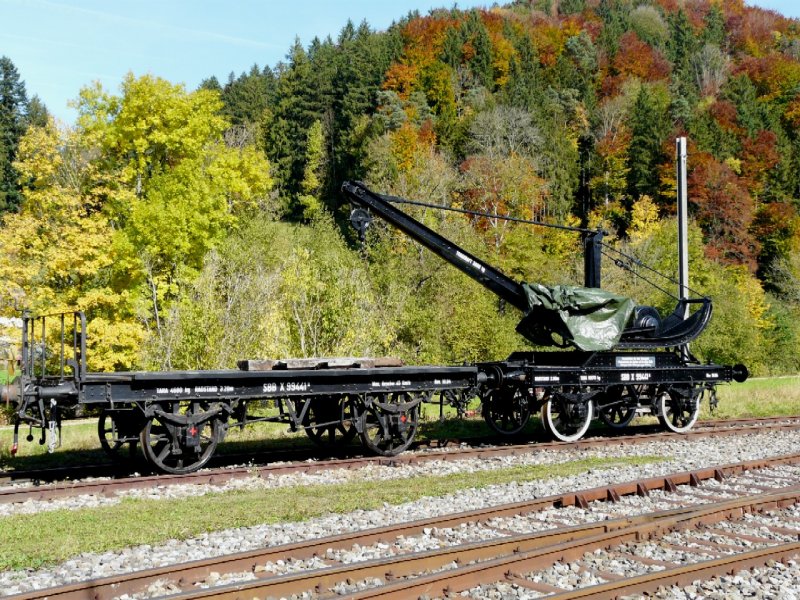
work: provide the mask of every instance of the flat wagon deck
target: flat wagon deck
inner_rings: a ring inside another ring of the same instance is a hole
[[[164,371],[88,372],[86,366],[85,315],[78,313],[23,318],[22,376],[17,384],[17,429],[22,422],[42,428],[42,443],[47,429],[53,432],[49,443],[54,444],[62,413],[68,408],[80,405],[101,408],[98,430],[102,446],[113,455],[120,455],[123,447],[141,443],[145,458],[160,470],[177,474],[198,469],[208,461],[230,426],[266,421],[284,423],[293,431],[304,430],[314,442],[328,447],[348,442],[358,434],[367,448],[382,455],[394,455],[411,445],[418,423],[419,405],[424,402],[458,403],[475,392],[485,378],[476,365],[409,367],[392,358],[326,358],[240,361],[238,369]],[[49,320],[50,328],[60,332],[59,351],[45,350]]]

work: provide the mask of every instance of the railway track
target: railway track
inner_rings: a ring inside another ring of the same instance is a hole
[[[464,593],[483,598],[492,590],[508,598],[521,591],[560,598],[605,598],[654,592],[659,586],[681,584],[800,555],[800,453],[690,471],[561,494],[540,499],[355,532],[293,544],[136,572],[8,597],[14,600],[110,600],[114,598],[142,598],[169,594],[175,598],[270,598],[305,594],[309,597],[397,598],[442,597]]]
[[[233,479],[256,477],[264,478],[293,473],[309,473],[338,469],[356,469],[368,466],[395,466],[417,464],[436,460],[453,461],[474,458],[489,459],[495,457],[519,455],[544,450],[598,448],[611,445],[634,444],[673,439],[700,439],[708,437],[737,435],[749,431],[780,431],[800,429],[800,417],[779,417],[775,418],[739,419],[702,422],[693,430],[683,434],[660,431],[648,425],[631,428],[639,433],[625,435],[612,431],[571,443],[559,442],[546,442],[446,448],[447,443],[434,441],[426,444],[432,448],[442,447],[442,451],[410,452],[392,458],[359,455],[327,460],[314,460],[303,454],[292,450],[273,458],[289,459],[285,462],[273,462],[265,465],[215,468],[182,475],[121,476],[96,480],[76,481],[65,480],[50,484],[38,484],[44,474],[33,472],[25,474],[34,485],[17,485],[0,488],[0,505],[29,501],[44,501],[81,495],[111,495],[128,490],[171,485],[220,485]],[[469,441],[473,444],[486,444],[487,438]],[[87,477],[86,472],[82,470],[81,477]]]

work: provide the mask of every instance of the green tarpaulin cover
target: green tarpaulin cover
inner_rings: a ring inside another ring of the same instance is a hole
[[[593,351],[609,350],[616,346],[635,308],[635,304],[632,299],[595,288],[560,286],[548,287],[538,284],[522,284],[528,299],[530,309],[517,327],[517,331],[535,344],[546,345],[574,346],[582,350]]]

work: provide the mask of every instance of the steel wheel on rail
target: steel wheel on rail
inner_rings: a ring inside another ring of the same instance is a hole
[[[113,460],[128,460],[134,458],[136,453],[136,447],[139,441],[139,432],[144,424],[140,417],[140,413],[130,409],[123,411],[130,413],[130,418],[134,422],[124,423],[120,417],[122,411],[113,409],[103,408],[98,421],[98,435],[101,447]],[[127,453],[124,447],[128,446]]]
[[[602,399],[596,402],[596,407],[599,419],[605,424],[613,429],[622,429],[628,426],[635,417],[638,403],[636,392],[630,386],[616,387],[609,388],[602,396]]]
[[[698,418],[703,388],[670,388],[659,395],[657,399],[658,420],[667,430],[677,433],[683,433],[692,428]]]
[[[160,409],[150,417],[141,433],[142,448],[147,461],[160,471],[173,474],[183,474],[195,471],[203,467],[213,455],[221,435],[221,421],[216,417],[217,411],[206,418],[208,411],[208,404],[194,401],[189,403],[173,402],[170,408]]]
[[[482,414],[484,419],[491,429],[502,435],[513,435],[519,433],[527,424],[531,415],[530,403],[520,387],[493,389],[482,398],[483,406]]]
[[[377,454],[385,456],[393,456],[405,450],[411,445],[418,426],[419,405],[422,397],[415,397],[408,393],[400,392],[398,393],[368,395],[364,401],[364,405],[361,409],[359,421],[360,437],[365,447]]]
[[[304,430],[311,441],[320,447],[331,448],[342,446],[351,442],[356,434],[355,419],[353,402],[350,398],[344,397],[339,398],[331,397],[329,398],[312,398],[308,400],[309,404],[302,422]]]
[[[542,422],[545,429],[552,438],[564,442],[571,442],[579,440],[587,431],[593,415],[593,401],[589,399],[582,400],[579,394],[575,394],[552,390],[542,408]]]

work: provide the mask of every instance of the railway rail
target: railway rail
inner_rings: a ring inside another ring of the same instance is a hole
[[[718,466],[561,494],[525,502],[477,510],[193,562],[142,571],[11,596],[11,600],[108,600],[121,597],[146,597],[168,593],[175,598],[224,598],[228,599],[284,597],[308,592],[308,597],[401,598],[445,596],[489,589],[477,586],[513,587],[559,598],[607,598],[626,594],[651,592],[663,585],[679,584],[800,555],[800,513],[795,506],[800,500],[800,453],[791,455]],[[641,550],[648,545],[670,550],[672,558],[647,556]],[[612,561],[598,558],[598,553],[626,561],[626,573],[613,572]],[[408,540],[427,540],[428,551],[409,551]],[[358,559],[346,557],[353,548],[362,550]],[[558,573],[567,573],[560,586]]]
[[[15,484],[32,484],[38,486],[51,483],[75,482],[89,478],[117,479],[133,477],[136,472],[145,475],[157,475],[146,463],[114,460],[104,462],[35,469],[24,469],[0,470],[0,486]],[[302,446],[292,449],[268,449],[242,453],[237,452],[218,454],[201,473],[207,475],[210,468],[225,467],[230,471],[245,463],[253,469],[273,463],[319,462],[323,459],[343,459],[364,457],[363,449],[355,445],[344,445],[337,448],[325,449],[322,454],[317,446]],[[416,441],[409,448],[413,450],[428,450],[432,451],[444,449],[454,453],[460,445],[473,447],[486,445],[526,447],[525,439],[537,444],[536,448],[556,448],[564,446],[563,442],[548,442],[537,437],[488,435],[459,438],[428,439]],[[725,429],[732,427],[740,427],[746,430],[762,427],[773,428],[792,428],[796,422],[800,422],[800,416],[787,415],[778,417],[761,417],[705,420],[698,422],[691,432]],[[609,437],[626,444],[628,437],[638,435],[673,435],[654,424],[632,425],[625,429],[603,428],[590,430],[585,440],[593,440],[599,437]],[[387,465],[398,464],[396,458],[370,457],[370,464]],[[180,476],[173,477],[165,475],[166,480],[180,480]],[[186,479],[191,482],[192,474],[186,474]]]
[[[472,458],[488,459],[500,456],[512,456],[546,450],[585,448],[596,448],[683,438],[694,439],[740,435],[749,431],[765,432],[795,430],[800,429],[800,417],[788,417],[736,419],[703,422],[696,428],[684,434],[656,431],[647,425],[640,427],[651,433],[634,433],[625,436],[614,430],[581,440],[573,443],[549,442],[469,447],[454,447],[441,451],[415,452],[389,458],[359,455],[354,457],[309,461],[307,457],[287,462],[208,469],[180,475],[167,474],[82,481],[63,481],[49,485],[21,485],[0,487],[0,505],[29,501],[43,501],[82,495],[112,495],[132,489],[145,489],[156,485],[160,486],[192,484],[197,485],[220,485],[233,479],[257,477],[264,478],[291,473],[309,473],[338,469],[355,469],[370,465],[377,466],[400,466],[432,461],[454,461]],[[35,473],[27,473],[32,480],[40,479]],[[482,444],[486,441],[482,439],[477,442]]]

